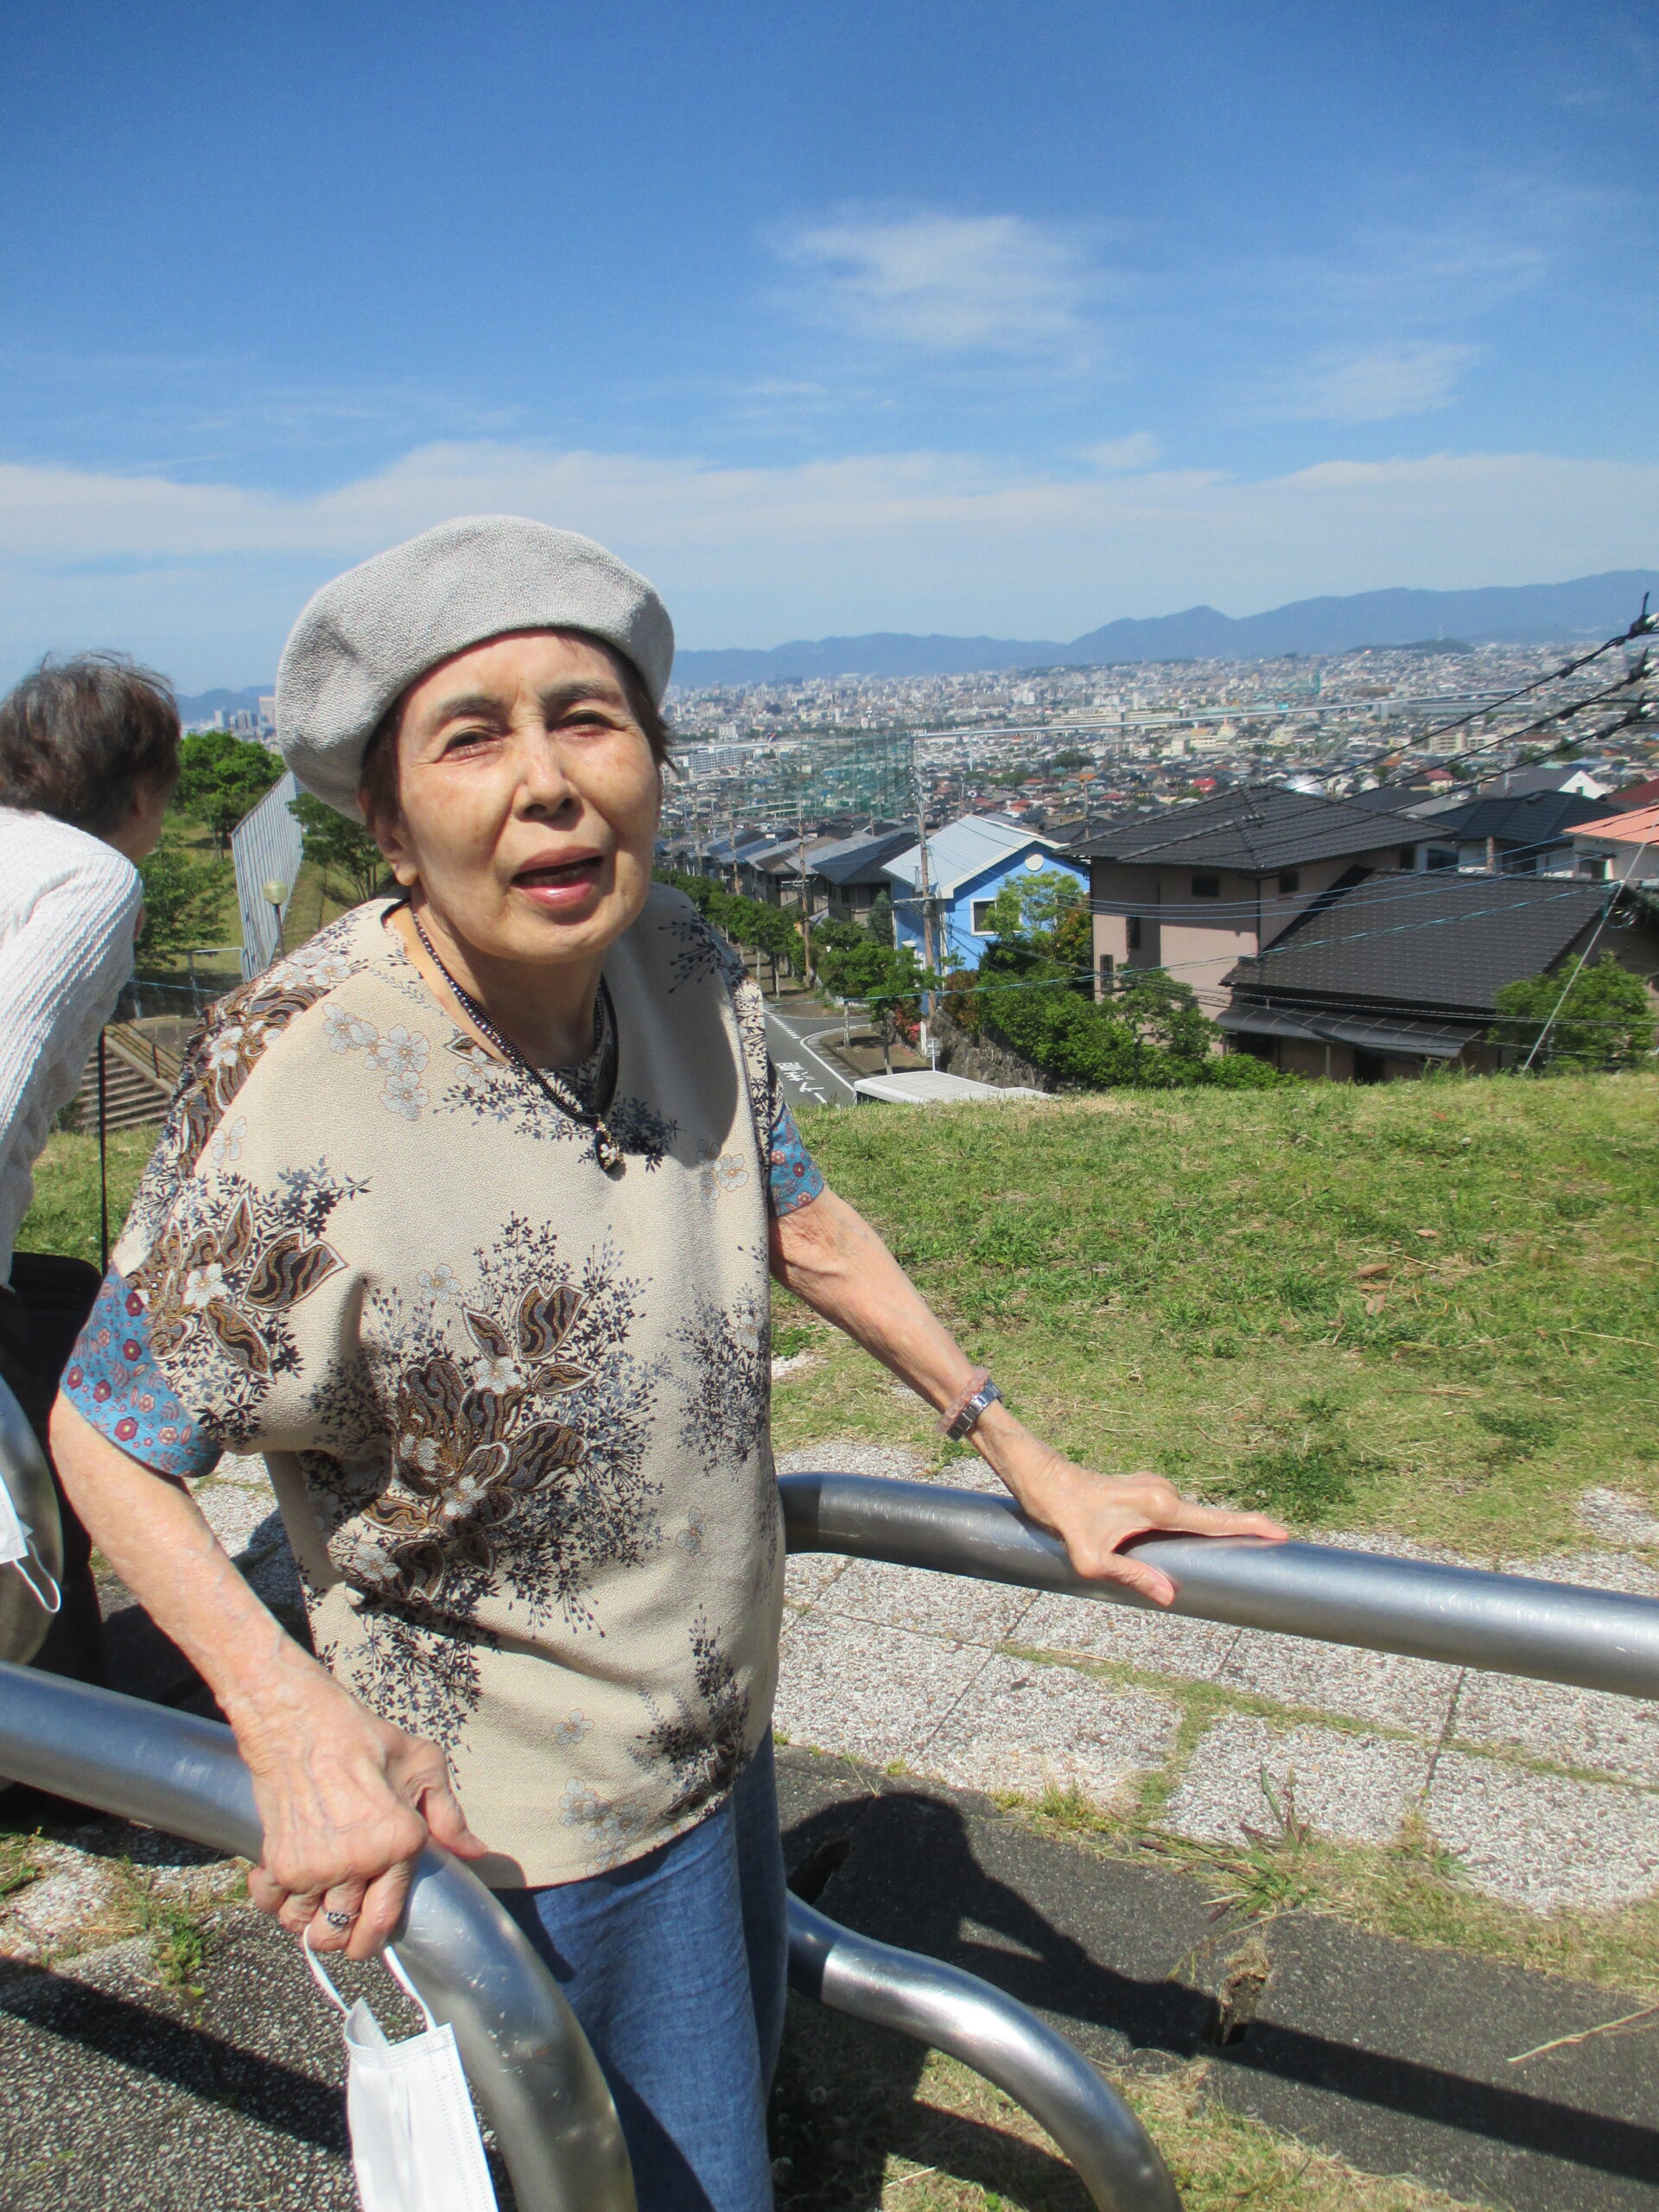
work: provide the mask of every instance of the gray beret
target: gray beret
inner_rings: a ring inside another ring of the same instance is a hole
[[[589,632],[630,660],[658,707],[666,691],[674,652],[673,625],[651,583],[592,540],[525,518],[486,515],[452,519],[353,569],[322,587],[301,613],[283,651],[276,680],[276,739],[300,785],[353,819],[362,819],[356,798],[365,749],[388,709],[421,676],[448,657],[494,637],[526,629],[567,628]]]

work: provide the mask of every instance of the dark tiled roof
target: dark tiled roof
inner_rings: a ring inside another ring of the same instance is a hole
[[[1140,817],[1113,825],[1073,849],[1077,856],[1149,864],[1222,868],[1255,874],[1422,839],[1424,829],[1417,821],[1351,804],[1266,785],[1243,787],[1169,810],[1155,818]]]
[[[1433,836],[1472,840],[1495,839],[1512,844],[1540,845],[1560,839],[1577,824],[1604,817],[1609,810],[1607,800],[1592,800],[1573,793],[1530,792],[1474,798],[1463,805],[1425,817]]]
[[[1608,894],[1606,886],[1562,880],[1446,873],[1376,875],[1322,908],[1313,907],[1259,957],[1240,962],[1225,980],[1244,995],[1292,994],[1314,998],[1344,997],[1391,1007],[1489,1013],[1502,984],[1543,972],[1600,912]]]
[[[844,841],[842,846],[818,857],[812,872],[832,884],[843,885],[866,879],[874,880],[880,878],[884,862],[915,842],[914,832],[902,830]]]

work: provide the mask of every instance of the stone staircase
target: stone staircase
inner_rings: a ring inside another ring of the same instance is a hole
[[[112,1022],[105,1030],[105,1128],[119,1130],[163,1119],[180,1071],[181,1055],[149,1032],[146,1025]],[[89,1062],[73,1106],[76,1128],[95,1133],[98,1127],[98,1071],[96,1052]]]

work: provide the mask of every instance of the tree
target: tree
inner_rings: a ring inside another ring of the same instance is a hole
[[[221,917],[232,878],[227,862],[192,855],[173,829],[168,828],[152,853],[137,865],[143,889],[144,922],[137,944],[139,955],[150,963],[162,963],[213,939],[222,926]]]
[[[179,811],[210,829],[220,854],[225,850],[232,829],[283,773],[282,760],[260,744],[219,731],[202,731],[185,734],[181,746],[181,777],[173,803]]]
[[[1027,954],[1024,969],[993,964],[994,954],[982,964],[974,999],[980,1026],[1066,1088],[1096,1090],[1123,1085],[1165,1089],[1202,1084],[1231,1088],[1272,1087],[1293,1079],[1245,1055],[1220,1056],[1214,1049],[1222,1033],[1202,1014],[1192,988],[1158,969],[1132,971],[1121,990],[1103,1004],[1079,992],[1064,969]]]
[[[375,895],[386,878],[387,863],[369,830],[310,794],[302,792],[289,804],[289,810],[301,827],[303,856],[320,868],[331,892],[334,888],[330,872],[337,870],[344,880],[348,895],[340,903],[354,906]]]
[[[1645,1063],[1654,1052],[1656,1028],[1654,1003],[1643,980],[1622,966],[1611,951],[1592,965],[1581,964],[1567,974],[1545,973],[1503,985],[1495,996],[1498,1020],[1487,1039],[1503,1047],[1511,1065],[1522,1065],[1530,1055],[1534,1071],[1558,1068],[1611,1071]]]
[[[939,980],[924,969],[911,946],[894,948],[850,925],[832,924],[814,932],[819,978],[835,996],[866,1002],[876,1020],[883,1044],[884,1066],[891,1073],[891,1050],[903,1024],[918,1020],[920,992],[938,988]],[[833,933],[836,942],[825,943]]]
[[[706,921],[738,944],[766,953],[771,961],[773,993],[778,990],[778,961],[783,960],[793,972],[803,963],[799,924],[779,907],[728,891],[709,877],[657,871],[657,878],[685,893]]]
[[[1073,911],[1087,912],[1087,895],[1074,876],[1060,869],[1045,868],[1039,872],[1024,871],[1006,880],[990,904],[986,926],[1001,938],[1021,938],[1028,942],[1050,939],[1063,919]],[[1040,943],[1038,949],[1052,950],[1052,943]]]

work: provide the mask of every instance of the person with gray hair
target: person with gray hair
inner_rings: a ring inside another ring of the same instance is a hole
[[[189,1051],[171,1116],[70,1366],[53,1425],[67,1479],[99,1546],[214,1690],[252,1773],[264,1838],[251,1896],[319,1949],[369,1957],[395,1933],[417,1853],[430,1837],[474,1863],[563,1982],[615,2094],[643,2212],[762,2212],[772,2198],[764,2115],[783,2018],[786,1917],[769,1733],[782,1604],[783,1536],[769,1441],[770,1284],[775,1277],[864,1345],[972,1443],[1084,1570],[1169,1599],[1167,1579],[1119,1547],[1148,1528],[1275,1533],[1262,1518],[1189,1505],[1154,1476],[1109,1479],[1072,1465],[1015,1420],[855,1211],[824,1186],[782,1096],[755,984],[682,894],[652,881],[673,632],[652,587],[590,540],[516,518],[448,522],[334,580],[301,613],[278,671],[278,742],[305,787],[371,826],[397,883],[219,1003]],[[265,1454],[304,1581],[315,1657],[286,1636],[232,1567],[187,1491],[226,1449]]]
[[[142,888],[136,864],[153,849],[180,768],[180,715],[165,681],[118,654],[90,653],[44,661],[0,702],[0,1373],[44,1444],[59,1377],[99,1287],[99,1270],[70,1255],[15,1250],[18,1230],[32,1199],[32,1169],[59,1115],[74,1096],[100,1033],[133,969],[135,936],[142,919]],[[85,1531],[60,1494],[65,1552],[60,1604],[35,1663],[83,1680],[101,1681],[104,1666],[99,1608]]]

